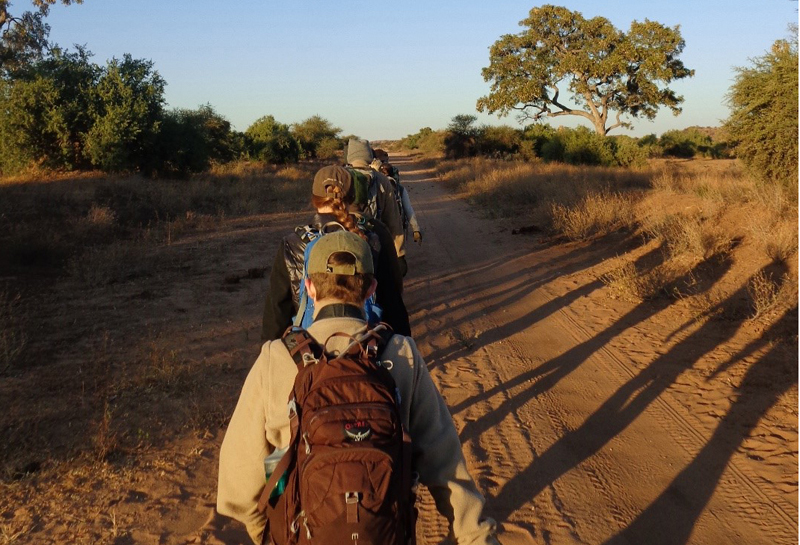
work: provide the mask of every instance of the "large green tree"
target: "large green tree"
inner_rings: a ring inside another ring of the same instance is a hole
[[[318,115],[315,115],[299,123],[293,124],[291,128],[292,133],[299,143],[301,148],[301,152],[304,158],[308,159],[317,157],[317,151],[324,140],[336,139],[341,130],[333,125],[327,120]]]
[[[94,121],[91,112],[95,108],[94,90],[103,69],[90,61],[91,53],[79,47],[76,52],[66,52],[56,48],[48,58],[35,63],[19,73],[12,81],[0,80],[0,172],[12,172],[34,165],[58,169],[71,169],[89,166],[82,150],[86,135]]]
[[[762,180],[796,184],[798,177],[798,41],[795,26],[792,40],[778,40],[767,54],[752,60],[752,66],[740,68],[728,96],[731,115],[726,124],[730,139],[734,142],[736,155]]]
[[[165,82],[154,68],[152,61],[135,59],[126,53],[122,59],[111,59],[99,79],[94,91],[93,125],[86,136],[86,152],[94,166],[106,171],[153,170],[158,166],[153,162],[157,155],[155,151],[163,113]]]
[[[300,145],[297,140],[291,133],[289,125],[278,122],[273,116],[269,115],[260,118],[249,127],[245,133],[249,140],[252,156],[256,159],[271,163],[282,163],[297,162],[301,154]]]
[[[678,57],[686,46],[677,26],[671,28],[647,19],[643,22],[633,21],[627,33],[619,31],[604,17],[585,18],[579,13],[558,6],[546,5],[531,10],[528,17],[519,23],[526,29],[518,34],[503,35],[490,49],[490,65],[482,70],[484,79],[491,82],[491,92],[477,101],[477,110],[506,115],[512,111],[519,111],[523,120],[540,120],[547,117],[580,116],[590,121],[598,134],[605,135],[614,128],[631,126],[622,116],[653,119],[661,105],[670,108],[676,116],[684,99],[665,85],[675,80],[692,76],[694,71],[686,68]],[[562,92],[570,92],[571,100],[562,98]]]

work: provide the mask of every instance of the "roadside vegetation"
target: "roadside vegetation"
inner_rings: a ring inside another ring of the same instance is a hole
[[[543,232],[552,241],[588,241],[612,244],[631,237],[640,242],[608,263],[599,277],[613,296],[636,302],[661,297],[684,300],[696,319],[768,320],[780,313],[796,311],[798,278],[797,35],[790,40],[778,40],[769,53],[753,61],[753,66],[741,68],[728,96],[732,117],[719,129],[692,128],[639,138],[602,136],[587,128],[573,129],[534,125],[518,130],[505,127],[477,127],[475,116],[459,115],[439,135],[426,129],[399,142],[404,149],[431,149],[445,159],[435,167],[439,178],[491,217],[514,220],[521,231]],[[719,311],[718,304],[744,283],[747,305]],[[725,288],[706,285],[724,268],[735,274]],[[641,246],[656,250],[656,258],[638,259]],[[785,340],[796,343],[796,332],[788,331]]]

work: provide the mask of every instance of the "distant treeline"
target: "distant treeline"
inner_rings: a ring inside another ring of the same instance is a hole
[[[193,109],[166,109],[164,95],[165,83],[150,61],[133,59],[129,54],[98,66],[84,47],[71,52],[53,46],[37,56],[0,64],[0,175],[10,175],[36,168],[63,171],[97,169],[107,172],[138,172],[152,176],[183,176],[239,159],[288,164],[304,159],[331,159],[349,138],[324,118],[315,115],[298,124],[285,124],[268,115],[257,120],[244,132],[232,130],[230,123],[209,104]],[[475,115],[456,115],[446,129],[436,130],[426,127],[400,141],[402,148],[455,158],[478,156],[589,165],[637,167],[654,157],[740,157],[758,178],[797,183],[798,111],[797,38],[777,41],[766,56],[753,60],[753,67],[741,68],[728,96],[732,117],[719,129],[692,127],[639,138],[600,135],[586,127],[558,128],[538,123],[519,129],[508,126],[477,126]]]
[[[648,158],[659,157],[691,158],[696,157],[719,158],[731,157],[732,151],[728,141],[720,136],[722,129],[692,127],[682,130],[671,130],[659,136],[653,134],[640,138],[625,136],[602,136],[587,127],[568,128],[564,127],[555,128],[547,124],[533,124],[520,130],[509,126],[476,126],[476,116],[466,115],[455,116],[447,129],[435,131],[428,127],[401,140],[400,144],[404,149],[441,154],[450,159],[479,156],[530,161],[561,162],[578,165],[621,166],[645,166]]]
[[[104,67],[92,62],[90,53],[80,46],[74,53],[54,48],[45,58],[6,71],[0,79],[0,173],[7,175],[35,168],[64,171],[94,169],[110,172],[139,172],[149,175],[182,175],[206,170],[212,164],[247,158],[274,163],[295,162],[304,158],[323,158],[341,147],[340,130],[318,116],[290,126],[277,121],[271,116],[262,117],[243,133],[232,130],[230,123],[209,104],[193,109],[166,109],[164,95],[165,83],[150,61],[133,59],[130,55],[109,61]]]

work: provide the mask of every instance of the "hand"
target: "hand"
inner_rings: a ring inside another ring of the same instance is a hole
[[[421,231],[414,231],[413,235],[414,241],[418,243],[421,247],[422,241],[422,235]]]

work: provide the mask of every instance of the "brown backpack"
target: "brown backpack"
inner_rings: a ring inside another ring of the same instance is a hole
[[[378,360],[393,332],[385,323],[354,337],[341,332],[333,335],[352,338],[350,345],[339,354],[330,354],[303,329],[290,328],[281,339],[299,368],[289,400],[291,437],[288,449],[270,477],[259,503],[259,510],[265,510],[268,520],[262,543],[279,545],[298,544],[406,545],[415,543],[415,498],[412,487],[410,438],[402,425],[399,409],[399,392],[389,370],[391,363]]]

